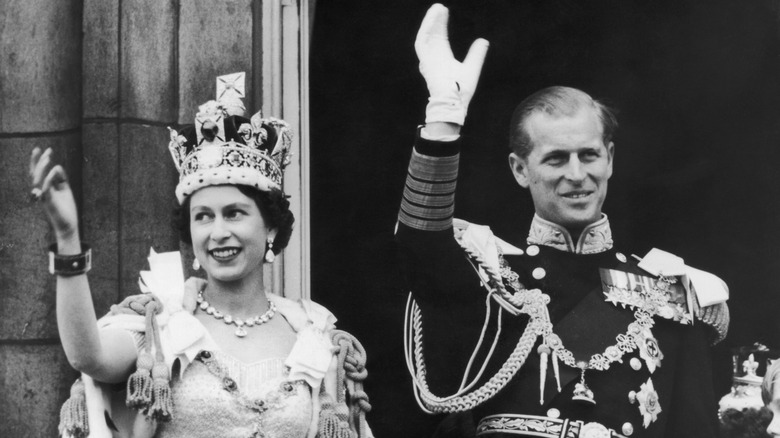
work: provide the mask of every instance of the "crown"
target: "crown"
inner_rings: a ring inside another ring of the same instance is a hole
[[[235,184],[251,186],[263,191],[281,188],[283,181],[283,170],[290,163],[292,136],[288,124],[282,120],[271,117],[263,118],[259,111],[248,120],[245,116],[245,110],[242,100],[245,96],[245,74],[241,72],[217,77],[217,99],[209,101],[199,107],[194,124],[185,126],[178,131],[169,127],[170,135],[169,149],[180,176],[175,192],[180,205],[190,195],[199,189],[207,186],[225,184]]]

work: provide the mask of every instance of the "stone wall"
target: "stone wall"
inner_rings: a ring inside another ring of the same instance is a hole
[[[55,159],[66,168],[81,210],[82,239],[93,246],[93,268],[89,276],[97,314],[104,314],[112,303],[137,292],[138,271],[145,268],[150,246],[159,251],[179,250],[177,235],[169,225],[177,176],[167,149],[167,126],[191,123],[198,104],[214,97],[216,75],[247,71],[248,109],[257,108],[261,99],[260,30],[262,3],[258,0],[82,0],[7,0],[0,4],[0,203],[0,388],[0,437],[55,437],[60,408],[76,375],[67,362],[58,339],[54,307],[54,279],[47,272],[47,246],[53,239],[43,213],[29,199],[28,162],[33,147],[53,148]]]

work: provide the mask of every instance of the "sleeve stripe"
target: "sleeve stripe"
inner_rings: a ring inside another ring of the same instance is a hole
[[[406,190],[405,189],[403,195],[405,199],[418,205],[423,206],[429,205],[433,207],[437,206],[441,206],[450,204],[454,204],[454,195],[430,196],[423,194],[419,194]]]
[[[451,215],[444,217],[434,219],[417,216],[411,213],[405,212],[406,211],[402,212],[402,213],[410,218],[422,221],[440,222],[449,221],[455,216]]]
[[[454,178],[450,179],[427,179],[419,177],[414,175],[410,172],[407,176],[417,182],[425,184],[453,184],[457,182],[457,173]]]
[[[404,202],[403,206],[409,205],[421,209],[428,209],[439,210],[447,208],[454,208],[454,202],[451,200],[445,204],[438,205],[422,204],[412,199],[410,199],[404,196]]]
[[[424,195],[446,195],[450,194],[454,195],[456,187],[456,183],[450,184],[436,184],[432,185],[426,184],[418,184],[413,181],[407,180],[406,188],[408,188],[416,193]]]
[[[420,191],[416,190],[412,188],[407,185],[404,190],[417,195],[423,196],[438,197],[452,196],[456,194],[455,193],[454,188],[450,191],[439,193]]]
[[[435,211],[429,209],[421,208],[417,208],[407,204],[408,205],[404,205],[401,211],[419,219],[436,220],[442,220],[448,218],[454,217],[454,208],[450,207]]]
[[[430,157],[422,155],[414,150],[409,165],[409,174],[419,179],[428,180],[436,180],[443,181],[457,179],[459,158],[459,154],[451,157]]]
[[[454,202],[458,173],[459,153],[453,156],[435,157],[424,155],[414,149],[409,165],[399,217],[399,222],[411,228],[428,231],[440,231],[450,228],[454,214]]]
[[[426,231],[442,231],[451,228],[452,224],[452,216],[435,220],[416,217],[407,213],[402,209],[399,215],[399,222],[411,228]]]

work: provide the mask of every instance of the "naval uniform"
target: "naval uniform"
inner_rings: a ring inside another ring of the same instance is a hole
[[[480,278],[480,251],[466,253],[454,236],[460,231],[453,228],[454,197],[457,175],[459,140],[451,142],[429,141],[418,136],[411,160],[396,235],[402,266],[419,312],[417,344],[412,348],[424,358],[424,387],[436,396],[450,395],[463,388],[462,382],[476,380],[464,394],[480,388],[480,396],[456,398],[439,411],[423,400],[422,405],[436,412],[470,411],[475,425],[467,434],[488,437],[604,438],[608,437],[707,438],[718,437],[717,406],[712,381],[710,350],[713,329],[700,321],[683,321],[659,313],[642,321],[642,335],[626,340],[631,327],[637,327],[636,301],[611,298],[605,293],[603,272],[625,273],[650,282],[659,280],[638,267],[629,250],[615,248],[607,216],[585,228],[576,243],[564,228],[535,216],[525,245],[504,243],[499,255],[505,286],[512,274],[519,290],[537,290],[548,297],[545,306],[553,332],[581,367],[600,354],[601,361],[621,343],[625,350],[601,369],[571,367],[560,361],[553,367],[552,351],[540,349],[542,338],[534,335],[531,346],[521,347],[531,316],[513,313],[486,292],[484,270]],[[572,398],[583,382],[596,404]]]

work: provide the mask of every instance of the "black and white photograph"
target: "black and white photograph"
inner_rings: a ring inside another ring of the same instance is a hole
[[[780,0],[450,0],[61,0],[0,0],[0,377],[0,437],[517,438],[767,438],[780,434],[780,265]]]

